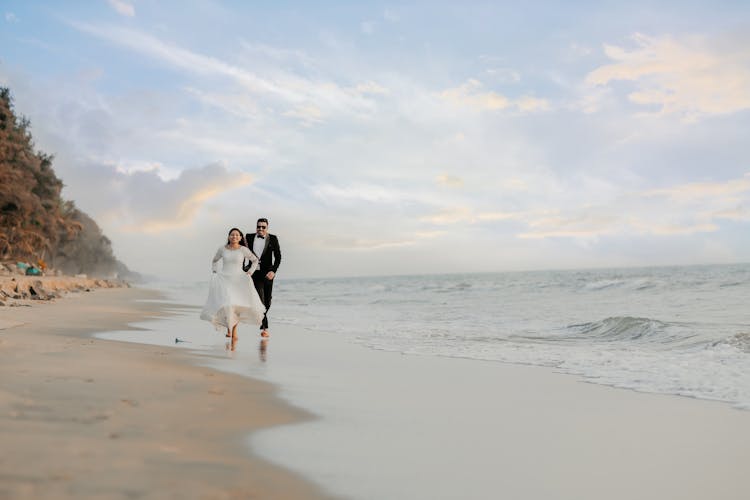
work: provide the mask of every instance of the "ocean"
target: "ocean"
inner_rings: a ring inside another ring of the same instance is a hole
[[[363,345],[374,350],[393,351],[406,355],[456,357],[473,360],[546,366],[561,372],[579,375],[589,382],[640,391],[721,401],[740,409],[750,408],[750,264],[461,274],[321,279],[284,279],[281,273],[274,289],[274,301],[270,316],[272,325],[290,324]],[[176,301],[200,306],[205,298],[206,282],[159,285]]]

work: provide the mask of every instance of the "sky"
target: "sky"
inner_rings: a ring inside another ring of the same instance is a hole
[[[207,278],[211,259],[232,226],[251,232],[258,217],[267,217],[283,251],[279,277],[328,277],[750,262],[750,1],[409,2],[96,0],[75,2],[0,0],[0,86],[10,87],[17,112],[29,118],[37,149],[55,155],[54,168],[65,184],[63,195],[94,218],[112,241],[116,256],[136,271],[168,279]]]

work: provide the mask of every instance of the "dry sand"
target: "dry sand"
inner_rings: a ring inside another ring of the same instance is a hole
[[[51,302],[35,302],[32,307],[2,307],[0,316],[0,499],[162,498],[232,499],[237,498],[320,498],[325,496],[314,486],[284,470],[249,456],[241,438],[254,429],[302,419],[306,416],[276,399],[272,385],[190,364],[185,353],[174,349],[94,339],[89,336],[91,332],[126,329],[127,323],[160,313],[161,304],[137,300],[159,298],[153,291],[125,288],[99,290]]]

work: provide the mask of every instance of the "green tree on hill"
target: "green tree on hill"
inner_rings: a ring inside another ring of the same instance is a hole
[[[15,115],[9,89],[0,87],[0,260],[48,261],[54,267],[68,273],[84,273],[104,275],[129,270],[114,257],[109,239],[104,236],[95,221],[75,207],[74,202],[65,200],[60,196],[64,184],[56,175],[52,166],[53,156],[35,150],[28,119]]]

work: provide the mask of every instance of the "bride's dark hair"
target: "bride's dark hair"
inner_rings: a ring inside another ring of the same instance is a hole
[[[229,245],[230,244],[229,237],[230,236],[232,231],[237,231],[240,235],[240,240],[239,245],[247,247],[247,245],[243,234],[241,230],[235,227],[229,230],[227,240],[227,245]]]

